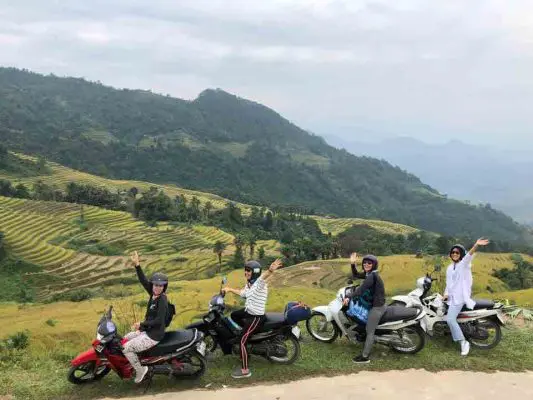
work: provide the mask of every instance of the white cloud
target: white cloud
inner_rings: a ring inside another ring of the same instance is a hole
[[[246,0],[156,0],[148,2],[137,0],[45,2],[37,0],[0,1],[0,64],[27,68],[46,73],[80,76],[117,86],[150,89],[190,99],[207,87],[219,87],[267,104],[297,123],[314,131],[344,135],[406,134],[428,140],[444,140],[455,137],[465,140],[502,143],[501,134],[521,145],[533,146],[532,134],[533,116],[529,109],[533,99],[533,2],[526,0],[450,0],[437,2],[424,0],[379,1],[361,0],[280,0],[259,2]]]

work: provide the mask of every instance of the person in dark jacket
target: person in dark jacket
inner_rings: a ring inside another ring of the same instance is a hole
[[[359,296],[369,289],[371,290],[373,297],[372,306],[369,312],[368,319],[366,326],[366,338],[362,354],[352,359],[356,363],[370,363],[369,357],[375,338],[375,331],[382,317],[386,310],[385,299],[385,294],[384,283],[378,273],[378,259],[373,255],[367,255],[363,257],[362,262],[363,271],[358,272],[356,267],[357,259],[357,253],[352,253],[350,259],[353,279],[364,279],[361,285],[352,293],[353,297]],[[348,305],[350,298],[344,299],[344,306]]]
[[[165,274],[158,272],[154,273],[149,281],[141,269],[139,255],[135,251],[130,258],[135,268],[139,280],[141,284],[150,296],[146,312],[144,321],[135,323],[132,327],[133,331],[127,334],[125,338],[129,340],[123,345],[123,353],[135,370],[135,383],[140,383],[144,378],[149,368],[141,365],[137,353],[150,349],[163,339],[165,332],[165,322],[168,309],[168,301],[165,293],[168,286],[168,279]]]

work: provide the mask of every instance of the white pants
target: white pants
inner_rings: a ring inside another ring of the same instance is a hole
[[[128,333],[125,337],[128,341],[123,347],[123,353],[137,372],[140,371],[142,366],[136,353],[138,353],[149,349],[156,345],[159,342],[152,339],[144,332],[136,331]]]

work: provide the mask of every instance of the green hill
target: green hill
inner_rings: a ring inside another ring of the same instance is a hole
[[[186,101],[139,90],[118,90],[81,79],[46,76],[9,68],[1,68],[0,74],[0,140],[8,149],[35,155],[41,155],[67,166],[115,179],[131,179],[174,184],[190,189],[206,191],[249,204],[298,207],[310,213],[392,221],[440,233],[471,236],[487,235],[495,239],[518,241],[528,238],[525,230],[504,214],[489,207],[472,206],[446,198],[417,178],[383,161],[365,157],[357,157],[328,145],[322,138],[308,134],[267,107],[218,90],[205,90],[193,101]]]

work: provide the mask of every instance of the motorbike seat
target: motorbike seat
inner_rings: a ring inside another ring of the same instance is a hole
[[[404,320],[411,320],[417,317],[420,311],[416,308],[407,307],[399,306],[388,306],[380,321],[380,324],[397,321]]]
[[[485,309],[490,309],[494,308],[495,304],[495,302],[491,300],[481,299],[473,299],[475,302],[474,310]],[[466,307],[466,304],[462,309],[461,311],[472,311]]]
[[[145,351],[140,353],[140,355],[150,357],[161,356],[172,352],[180,348],[185,347],[193,342],[197,338],[198,332],[196,329],[189,329],[185,330],[168,331],[166,332],[164,338],[155,346]]]
[[[285,324],[285,322],[286,322],[284,313],[266,313],[264,322],[261,331],[265,331],[277,328]]]

